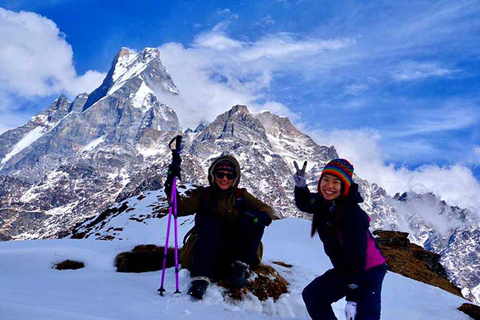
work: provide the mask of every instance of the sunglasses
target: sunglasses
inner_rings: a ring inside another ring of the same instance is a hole
[[[228,180],[232,180],[237,176],[234,174],[230,173],[216,172],[215,175],[218,179],[223,179],[226,175],[226,177]]]

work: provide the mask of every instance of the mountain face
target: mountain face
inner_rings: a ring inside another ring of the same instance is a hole
[[[28,123],[23,126],[13,130],[10,130],[1,135],[0,152],[0,170],[3,170],[6,164],[26,147],[40,138],[47,131],[55,127],[55,125],[69,113],[70,104],[67,98],[63,95],[62,95],[57,99],[47,108],[32,118]]]
[[[387,199],[388,203],[396,209],[398,217],[398,229],[409,232],[412,241],[428,250],[441,255],[441,262],[447,271],[450,280],[459,287],[463,288],[462,292],[465,297],[479,303],[480,299],[480,249],[480,224],[476,215],[467,209],[451,206],[432,193],[420,194],[410,192],[396,195],[392,198]]]
[[[0,135],[0,240],[64,237],[70,233],[74,225],[84,235],[105,239],[116,238],[113,227],[106,236],[100,229],[103,224],[101,217],[129,199],[140,196],[148,191],[161,190],[171,156],[167,143],[178,134],[182,134],[186,143],[182,156],[182,185],[188,188],[207,184],[207,170],[213,158],[225,153],[233,154],[242,165],[242,186],[273,207],[278,217],[306,217],[294,205],[293,161],[306,162],[309,190],[316,190],[317,180],[325,164],[338,156],[334,147],[320,146],[293,126],[289,119],[267,112],[252,114],[246,106],[238,105],[220,115],[211,123],[202,122],[196,129],[182,132],[174,109],[162,102],[162,97],[180,95],[179,91],[162,63],[158,49],[147,48],[138,54],[123,48],[114,58],[111,68],[101,86],[89,94],[79,94],[72,103],[62,95],[43,111],[33,117],[26,125]],[[365,201],[360,205],[370,216],[372,229],[402,230],[410,232],[412,241],[440,254],[449,274],[469,296],[480,297],[478,267],[466,271],[465,267],[478,261],[479,250],[468,237],[478,238],[479,225],[472,225],[472,214],[460,208],[450,207],[434,196],[409,194],[392,198],[382,188],[355,175]],[[157,216],[164,200],[161,195],[145,209],[143,216],[129,217],[136,221]],[[87,220],[90,232],[80,222]],[[437,215],[445,224],[435,223]]]
[[[0,232],[5,237],[53,237],[65,230],[77,219],[96,214],[98,210],[111,205],[137,172],[145,169],[158,154],[162,154],[172,131],[180,131],[177,117],[173,109],[158,101],[155,91],[177,96],[178,91],[161,63],[159,50],[148,48],[138,54],[122,49],[116,57],[104,83],[90,95],[81,94],[72,102],[62,95],[52,105],[32,118],[25,126],[6,132],[0,136],[0,175],[9,178],[10,184],[2,185],[0,214],[9,218],[0,222]]]
[[[480,265],[480,251],[479,247],[480,239],[480,223],[477,222],[471,225],[457,228],[448,239],[448,245],[439,252],[442,255],[441,262],[445,267],[451,280],[458,286],[462,288],[462,292],[463,296],[472,301],[476,301],[477,305],[480,301],[480,279],[479,275]]]

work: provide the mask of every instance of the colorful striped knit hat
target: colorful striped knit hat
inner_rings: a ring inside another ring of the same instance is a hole
[[[341,181],[344,187],[343,196],[347,196],[352,182],[352,177],[354,169],[353,165],[348,161],[344,159],[334,159],[329,162],[324,168],[319,179],[318,188],[320,187],[320,182],[322,178],[325,174],[330,174],[338,177]],[[320,193],[320,188],[319,191]]]

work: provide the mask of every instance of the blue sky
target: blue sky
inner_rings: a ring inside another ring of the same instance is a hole
[[[80,1],[60,0],[38,1],[0,1],[0,110],[0,132],[21,125],[63,92],[72,98],[99,85],[115,54],[123,47],[139,51],[146,47],[160,47],[165,64],[184,97],[184,104],[177,110],[184,126],[192,126],[203,118],[208,120],[237,103],[247,104],[252,111],[268,109],[291,118],[293,122],[321,143],[335,145],[342,156],[353,159],[362,174],[370,179],[391,181],[383,183],[389,190],[400,189],[398,180],[419,181],[429,179],[431,171],[439,172],[432,181],[423,184],[434,186],[440,180],[449,179],[459,165],[471,190],[477,190],[480,173],[480,2],[475,0],[433,1],[348,1],[276,0],[254,1]],[[197,118],[187,116],[192,109],[199,111]],[[378,172],[387,177],[397,177],[378,179]]]

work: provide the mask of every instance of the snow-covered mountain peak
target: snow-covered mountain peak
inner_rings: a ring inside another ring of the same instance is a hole
[[[319,146],[307,135],[299,131],[290,121],[287,117],[282,117],[269,112],[263,112],[256,116],[256,117],[262,124],[265,129],[268,138],[270,142],[276,149],[278,153],[291,159],[290,162],[294,160],[309,160],[309,162],[317,162],[315,161],[325,162],[338,157],[338,155],[334,147]],[[315,154],[317,158],[314,160],[308,155]],[[320,166],[317,171],[321,169]]]
[[[135,52],[134,51],[129,49],[126,47],[122,47],[120,51],[117,54],[115,58],[118,59],[116,60],[126,57],[124,56],[129,56],[135,54]]]
[[[68,98],[63,94],[61,94],[58,98],[54,100],[52,104],[58,103],[62,101],[67,100],[68,102]]]
[[[84,111],[103,99],[109,96],[117,95],[123,97],[127,97],[135,101],[133,106],[137,107],[142,106],[144,101],[150,94],[155,95],[158,100],[159,94],[170,94],[177,95],[179,92],[171,77],[161,61],[160,56],[160,50],[156,48],[146,48],[140,52],[136,53],[126,48],[122,48],[115,57],[108,73],[102,84],[89,95],[88,99],[83,108]]]
[[[137,54],[124,47],[118,52],[112,64],[112,67],[110,71],[113,71],[111,76],[112,80],[112,81],[116,81],[126,71],[136,58]]]
[[[204,130],[209,124],[209,122],[205,120],[202,120],[199,124],[194,131],[196,133],[198,133]]]
[[[112,80],[115,82],[119,80],[122,81],[126,81],[125,76],[127,73],[127,78],[132,76],[144,69],[148,64],[154,60],[160,60],[160,50],[156,48],[146,48],[140,52],[136,53],[124,47],[119,52],[114,60],[113,68]]]
[[[111,94],[117,90],[127,81],[131,79],[140,78],[153,90],[157,89],[158,83],[152,83],[155,82],[162,82],[163,86],[162,91],[174,94],[178,94],[178,90],[172,80],[166,69],[163,65],[160,58],[161,57],[160,50],[156,48],[147,48],[136,54],[123,47],[117,56],[116,62],[113,68],[112,78],[113,84],[108,93]]]
[[[221,140],[237,138],[243,140],[261,142],[269,144],[264,128],[260,121],[251,113],[245,105],[235,105],[228,111],[220,115],[209,125],[203,131],[200,135],[200,140],[210,140],[221,139]]]
[[[242,105],[234,105],[229,112],[230,115],[232,115],[236,113],[247,114],[251,113],[250,112],[247,107],[248,106]]]
[[[266,130],[268,134],[278,138],[282,133],[286,133],[290,135],[293,134],[297,135],[301,133],[295,128],[287,117],[282,117],[274,114],[268,111],[265,111],[256,116],[262,123]]]
[[[142,58],[145,60],[160,58],[160,50],[157,48],[147,47],[140,53],[142,54]]]

